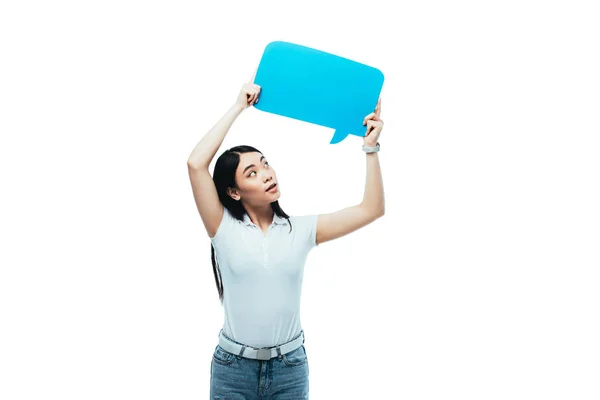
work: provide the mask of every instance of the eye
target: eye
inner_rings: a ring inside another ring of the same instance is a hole
[[[252,175],[253,173],[256,174],[256,171],[252,171],[248,176],[248,177],[252,177],[254,175]],[[266,160],[264,164],[267,167],[269,167],[269,164]]]

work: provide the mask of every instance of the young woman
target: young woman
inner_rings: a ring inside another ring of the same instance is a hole
[[[223,152],[216,161],[213,178],[209,172],[209,166],[230,127],[243,110],[259,101],[260,87],[252,82],[244,84],[235,103],[194,148],[188,160],[188,169],[195,201],[203,223],[211,242],[211,259],[220,301],[224,308],[224,325],[219,334],[219,341],[214,351],[211,367],[210,398],[276,399],[282,397],[293,399],[308,399],[308,364],[299,312],[304,263],[310,250],[317,245],[343,236],[369,224],[384,214],[384,194],[378,155],[379,145],[378,141],[383,125],[380,115],[380,98],[374,112],[365,117],[363,123],[366,127],[363,149],[366,153],[367,173],[364,196],[361,203],[330,214],[288,216],[279,205],[280,191],[276,172],[262,152],[250,146],[237,146]]]

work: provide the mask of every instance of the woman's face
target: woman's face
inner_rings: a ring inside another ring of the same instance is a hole
[[[236,182],[239,189],[229,189],[230,196],[236,200],[243,199],[245,203],[257,206],[261,206],[267,203],[271,203],[278,200],[280,196],[279,186],[275,171],[268,163],[265,157],[258,152],[240,153],[240,161],[236,173]],[[275,183],[275,187],[269,191],[266,190]]]

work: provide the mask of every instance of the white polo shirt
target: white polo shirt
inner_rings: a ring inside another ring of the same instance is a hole
[[[243,222],[238,220],[224,207],[223,218],[215,235],[211,240],[215,251],[215,257],[221,271],[224,294],[223,298],[224,316],[223,332],[229,337],[241,343],[259,348],[281,344],[292,339],[301,332],[300,305],[304,267],[307,256],[311,249],[316,246],[316,228],[318,215],[290,216],[292,227],[291,231],[287,220],[275,215],[266,235],[245,213]]]

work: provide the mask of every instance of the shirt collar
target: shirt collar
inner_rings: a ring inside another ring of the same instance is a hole
[[[273,223],[275,224],[282,225],[286,225],[288,220],[284,218],[279,216],[275,213],[274,212]],[[244,213],[243,217],[244,221],[243,221],[245,225],[253,225],[253,223],[247,213]]]

